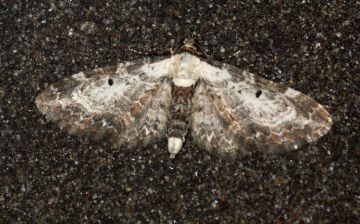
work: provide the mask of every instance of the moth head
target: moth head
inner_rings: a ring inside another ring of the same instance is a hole
[[[177,48],[176,47],[175,54],[183,53],[181,52],[187,52],[200,57],[206,58],[206,55],[202,49],[198,41],[194,38],[187,38],[182,40]]]

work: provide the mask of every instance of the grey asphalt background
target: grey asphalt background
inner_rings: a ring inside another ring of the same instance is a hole
[[[360,1],[326,1],[316,4],[303,1],[268,3],[261,1],[170,1],[123,1],[119,2],[91,1],[4,1],[0,2],[0,223],[150,223],[359,223],[360,205],[359,174],[360,146],[359,141],[360,119],[359,87]],[[34,100],[37,94],[48,85],[76,72],[111,65],[144,57],[133,50],[146,53],[159,51],[174,47],[182,38],[195,36],[202,44],[207,53],[226,62],[280,83],[284,83],[312,97],[325,106],[333,116],[334,124],[330,132],[313,145],[308,145],[295,152],[279,155],[264,155],[259,153],[232,161],[222,160],[191,144],[189,139],[175,161],[169,160],[165,139],[150,147],[133,150],[123,149],[111,149],[110,144],[102,141],[87,143],[62,131],[54,124],[50,122],[37,110]],[[238,51],[237,57],[228,57]]]

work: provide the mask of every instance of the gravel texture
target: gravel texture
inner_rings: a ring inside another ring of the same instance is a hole
[[[265,1],[170,1],[124,1],[116,3],[101,1],[14,1],[0,1],[0,223],[150,223],[359,223],[360,207],[360,145],[359,141],[360,75],[360,5],[359,1],[325,1],[321,5],[298,0],[291,3],[262,3]],[[122,61],[140,58],[146,53],[158,52],[175,46],[178,41],[189,36],[197,37],[209,55],[274,81],[286,84],[314,98],[327,107],[335,122],[330,132],[315,144],[306,146],[297,151],[280,155],[266,155],[259,153],[232,161],[222,160],[191,144],[190,140],[186,141],[184,148],[174,161],[169,160],[165,139],[156,145],[136,150],[112,149],[107,142],[87,143],[62,131],[54,124],[46,120],[36,107],[34,100],[38,93],[48,85],[76,72],[115,64]]]

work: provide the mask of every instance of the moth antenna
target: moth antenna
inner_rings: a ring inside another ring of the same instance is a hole
[[[146,52],[139,51],[130,47],[128,47],[128,50],[132,52],[138,54],[136,55],[149,56],[162,56],[171,55],[173,54],[173,50],[171,48],[169,49],[165,49],[160,51],[158,50],[153,51],[155,50],[153,50]]]

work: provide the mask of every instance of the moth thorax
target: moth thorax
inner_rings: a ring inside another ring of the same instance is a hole
[[[174,78],[193,78],[193,70],[195,61],[197,58],[191,54],[187,52],[183,52],[183,53],[178,54],[176,58],[176,71],[174,75]]]

